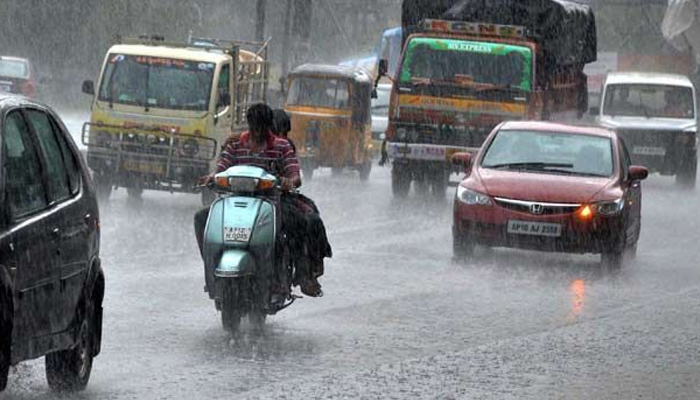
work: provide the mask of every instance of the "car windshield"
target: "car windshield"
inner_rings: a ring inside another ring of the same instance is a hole
[[[519,89],[527,92],[531,89],[532,69],[532,51],[527,47],[484,42],[474,42],[470,41],[426,38],[414,38],[408,43],[400,77],[400,83],[414,83],[426,80],[439,83],[445,82],[477,86],[494,86],[506,89]]]
[[[372,114],[376,116],[388,116],[391,91],[391,88],[377,88],[377,98],[372,100]]]
[[[204,111],[208,110],[213,75],[215,64],[204,62],[188,61],[175,59],[117,54],[109,54],[99,95],[100,100],[114,103],[154,108],[181,110]]]
[[[619,85],[609,85],[605,91],[605,99],[603,114],[610,116],[634,116],[650,118],[676,118],[691,119],[695,117],[693,95],[692,88],[666,85],[646,84],[621,84]]]
[[[307,106],[338,109],[346,109],[349,105],[349,85],[345,80],[310,77],[298,77],[293,79],[288,95],[287,101],[287,105]]]
[[[610,138],[588,135],[535,131],[503,130],[498,132],[490,144],[483,158],[481,166],[487,168],[558,174],[607,177],[612,175],[614,169],[612,144]]]
[[[4,59],[0,58],[0,76],[4,77],[19,78],[25,78],[28,74],[28,70],[27,65],[24,61],[16,60]]]

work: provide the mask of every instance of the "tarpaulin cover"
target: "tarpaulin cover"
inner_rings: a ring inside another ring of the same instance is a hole
[[[547,63],[563,65],[590,63],[596,60],[597,48],[595,18],[590,6],[565,0],[404,0],[402,22],[408,33],[413,32],[421,20],[431,18],[456,21],[465,21],[524,26],[532,33],[539,35],[538,42],[542,44]]]

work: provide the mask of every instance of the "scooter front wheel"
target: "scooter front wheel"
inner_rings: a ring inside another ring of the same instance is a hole
[[[244,313],[242,307],[242,303],[240,298],[241,292],[240,282],[236,280],[224,280],[219,283],[222,285],[221,290],[221,311],[222,323],[224,330],[233,334],[237,332],[239,328],[241,319]]]

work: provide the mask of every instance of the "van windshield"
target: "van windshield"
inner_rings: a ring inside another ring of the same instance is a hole
[[[605,91],[605,101],[602,114],[610,116],[634,116],[650,118],[668,118],[691,119],[695,117],[693,94],[692,88],[657,84],[616,84],[608,85]]]
[[[287,101],[288,105],[308,106],[338,109],[347,109],[349,106],[349,86],[347,81],[336,79],[330,79],[310,77],[296,77],[292,82],[289,91]]]
[[[204,111],[208,110],[215,64],[211,63],[145,56],[140,56],[117,54],[109,54],[107,63],[99,94],[99,100],[120,104],[141,106],[147,108],[155,108],[179,110]]]
[[[528,47],[494,43],[447,39],[423,38],[414,38],[408,43],[403,63],[399,82],[408,84],[426,81],[432,83],[463,84],[469,86],[493,86],[505,89],[513,89],[527,91],[531,91],[532,71],[532,52]]]

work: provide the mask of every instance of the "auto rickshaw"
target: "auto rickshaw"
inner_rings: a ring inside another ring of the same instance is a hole
[[[360,179],[364,181],[369,178],[372,164],[371,109],[372,79],[369,73],[362,68],[325,65],[308,65],[299,66],[289,74],[287,96],[284,109],[290,114],[292,126],[289,138],[295,143],[305,179],[311,179],[315,169],[323,167],[332,169],[334,174],[340,174],[345,167],[359,171]]]

